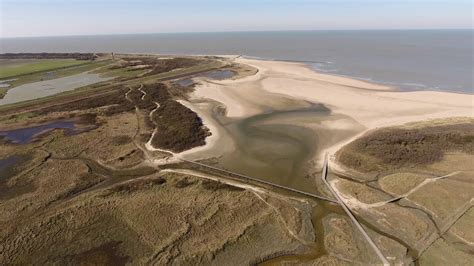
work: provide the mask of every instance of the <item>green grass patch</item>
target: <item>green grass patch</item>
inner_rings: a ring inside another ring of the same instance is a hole
[[[63,59],[55,60],[43,59],[41,60],[31,61],[29,62],[21,63],[21,60],[18,60],[18,64],[12,64],[8,63],[4,65],[2,63],[2,68],[0,72],[0,79],[4,79],[18,76],[33,73],[47,71],[51,71],[56,69],[69,67],[71,66],[80,65],[86,63],[85,61],[81,61],[72,59]]]
[[[23,75],[19,76],[13,81],[9,82],[11,88],[25,84],[30,83],[37,82],[50,79],[59,78],[81,73],[105,66],[110,63],[109,59],[104,61],[89,61],[85,64],[83,61],[81,65],[75,65],[67,67],[54,70],[50,70],[33,73]],[[51,72],[48,76],[46,72]]]

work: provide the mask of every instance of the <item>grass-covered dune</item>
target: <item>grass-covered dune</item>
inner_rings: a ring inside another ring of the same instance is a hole
[[[424,126],[392,128],[381,129],[368,134],[354,141],[343,148],[337,155],[340,162],[353,169],[363,172],[374,172],[408,167],[423,166],[441,161],[446,152],[456,151],[469,154],[474,154],[474,125],[472,120],[467,119],[461,122],[429,125]]]

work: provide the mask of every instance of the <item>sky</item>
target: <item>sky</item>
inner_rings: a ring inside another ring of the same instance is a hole
[[[171,1],[155,0],[0,0],[0,37],[16,37],[113,34],[187,32],[252,31],[275,30],[390,29],[420,29],[473,28],[473,0],[194,0],[175,0]]]

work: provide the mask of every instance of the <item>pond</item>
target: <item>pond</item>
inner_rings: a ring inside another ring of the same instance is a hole
[[[30,142],[40,135],[51,131],[55,129],[62,129],[66,130],[66,134],[71,134],[69,135],[81,133],[83,131],[76,129],[74,121],[55,121],[50,123],[36,126],[23,128],[4,131],[0,131],[0,138],[2,137],[11,142],[17,144],[26,144]]]
[[[208,72],[201,76],[216,80],[220,80],[229,79],[235,76],[235,72],[231,70],[217,70],[209,72]]]
[[[81,87],[104,81],[111,79],[112,78],[102,78],[97,74],[87,73],[83,73],[60,78],[25,84],[9,89],[7,93],[3,99],[0,99],[0,105],[12,104],[15,103],[40,98],[75,89]]]
[[[20,161],[21,157],[22,156],[17,155],[13,155],[0,160],[0,176],[5,177],[5,178],[8,177],[7,173],[10,172],[15,164]],[[1,182],[1,178],[0,180]]]
[[[15,79],[8,79],[6,80],[0,80],[0,88],[6,88],[10,87],[10,84],[11,82],[17,80]]]
[[[2,159],[0,159],[0,200],[6,200],[29,192],[34,190],[34,185],[30,182],[15,182],[12,184],[8,184],[9,180],[22,171],[27,163],[31,160],[31,157],[27,155],[12,155]]]

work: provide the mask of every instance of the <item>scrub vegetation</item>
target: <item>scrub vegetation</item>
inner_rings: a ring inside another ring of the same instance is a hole
[[[470,154],[474,154],[474,126],[473,121],[468,121],[458,124],[450,124],[424,127],[420,128],[389,128],[376,131],[368,134],[351,143],[342,149],[338,155],[339,160],[345,165],[358,171],[365,172],[378,171],[406,167],[425,166],[442,160],[445,153],[452,151],[457,151]]]
[[[183,151],[193,147],[200,146],[205,144],[205,138],[211,134],[203,125],[202,120],[198,117],[196,113],[184,106],[180,103],[173,100],[169,100],[162,103],[158,109],[153,114],[152,118],[157,127],[157,131],[152,140],[152,144],[156,147],[167,149],[177,152]]]
[[[140,110],[146,113],[150,113],[153,109],[157,108],[151,117],[146,117],[144,122],[153,127],[158,127],[151,143],[158,148],[179,152],[193,147],[200,146],[205,144],[205,138],[210,135],[209,131],[204,127],[202,122],[195,112],[192,111],[175,100],[180,97],[184,97],[186,89],[181,87],[170,89],[173,85],[166,85],[162,83],[148,84],[140,88],[147,94],[142,98],[143,94],[139,91],[137,87],[130,88],[119,86],[106,94],[44,108],[35,112],[39,115],[46,115],[53,112],[60,112],[84,110],[101,108],[100,112],[106,116],[110,116],[126,112],[130,112],[134,111],[136,106]],[[128,99],[124,96],[127,94]],[[169,92],[172,91],[173,95]]]
[[[337,155],[337,159],[345,168],[345,177],[339,175],[336,185],[355,212],[376,228],[401,240],[413,258],[417,258],[421,265],[443,265],[447,263],[446,257],[452,265],[465,265],[472,264],[473,258],[466,251],[470,250],[470,240],[460,237],[468,234],[469,229],[456,230],[457,221],[472,223],[472,219],[469,214],[474,196],[474,191],[472,157],[474,153],[474,119],[460,117],[419,122],[396,127],[384,128],[373,131],[345,146]],[[368,196],[362,193],[361,188],[381,196],[377,199],[367,203]],[[346,181],[347,177],[359,182]],[[389,219],[385,217],[399,217],[396,219]]]

